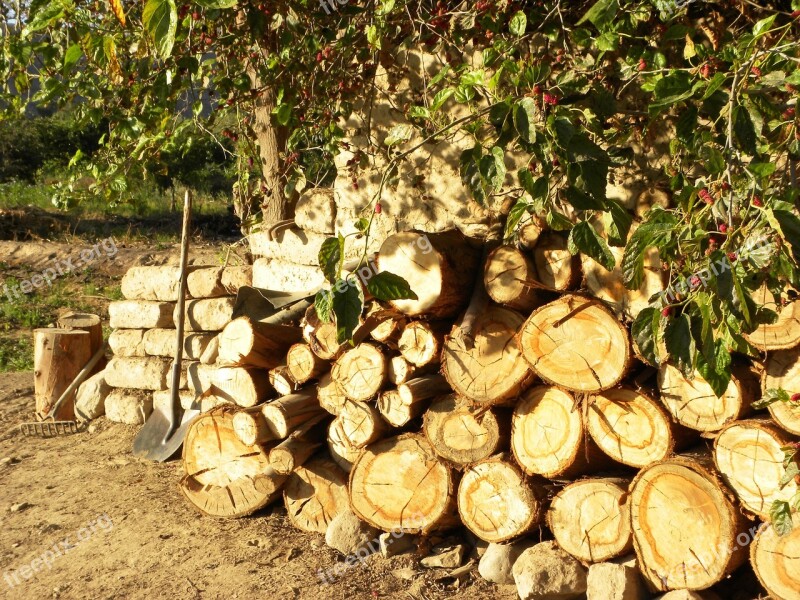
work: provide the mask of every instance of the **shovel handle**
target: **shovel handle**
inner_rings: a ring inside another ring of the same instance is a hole
[[[187,274],[192,203],[192,193],[186,189],[184,203],[181,245],[180,268],[180,281],[177,305],[178,318],[176,325],[176,352],[172,372],[170,410],[172,414],[171,422],[174,424],[177,420],[177,408],[179,401],[179,395],[180,379],[183,355],[183,345],[185,314],[185,300],[187,284]]]

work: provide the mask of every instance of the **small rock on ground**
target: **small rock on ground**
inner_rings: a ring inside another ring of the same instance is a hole
[[[486,548],[480,560],[478,568],[480,574],[482,578],[493,583],[502,584],[514,584],[514,580],[512,570],[513,565],[521,553],[531,546],[535,542],[527,540],[523,540],[512,544],[498,544],[490,543]]]
[[[377,549],[378,544],[376,540],[380,532],[362,521],[353,513],[348,510],[335,516],[328,525],[325,536],[325,541],[327,545],[345,555],[358,554],[360,549],[362,555],[367,549],[370,553]],[[373,541],[374,550],[366,546]]]
[[[520,600],[566,600],[580,597],[587,592],[587,570],[580,562],[562,550],[552,541],[537,544],[525,550],[514,563],[512,570]]]

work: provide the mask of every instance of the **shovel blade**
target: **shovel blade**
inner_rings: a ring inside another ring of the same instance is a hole
[[[174,456],[182,446],[188,428],[193,420],[199,413],[199,403],[183,412],[182,418],[179,424],[173,422],[170,415],[158,409],[152,413],[133,441],[133,454],[146,459],[157,462],[165,462]]]

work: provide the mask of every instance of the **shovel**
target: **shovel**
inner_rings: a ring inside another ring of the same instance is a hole
[[[133,447],[133,454],[155,462],[163,462],[169,459],[180,449],[191,421],[199,414],[199,401],[195,400],[191,407],[185,409],[179,423],[178,416],[180,379],[182,362],[185,313],[185,301],[187,282],[187,272],[192,198],[188,190],[185,195],[182,229],[180,268],[180,285],[177,306],[178,320],[176,324],[176,335],[177,339],[175,359],[172,366],[171,395],[169,406],[165,408],[161,407],[154,410],[134,440]]]

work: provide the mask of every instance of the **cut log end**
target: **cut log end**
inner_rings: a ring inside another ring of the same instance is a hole
[[[797,600],[800,596],[800,513],[795,512],[792,517],[792,529],[788,534],[779,535],[772,526],[764,526],[750,547],[750,560],[754,571],[759,580],[772,598]]]
[[[457,466],[466,466],[488,458],[497,452],[501,440],[500,427],[494,413],[489,410],[477,410],[454,395],[450,395],[432,405],[424,417],[424,433],[439,456]]]
[[[409,324],[404,328],[398,342],[398,348],[402,355],[408,362],[417,367],[421,367],[431,363],[439,363],[444,335],[443,328],[425,322],[417,321]]]
[[[342,354],[333,365],[331,372],[332,378],[342,393],[353,401],[367,401],[374,397],[380,390],[386,381],[387,373],[387,362],[385,356],[378,347],[372,344],[362,343]]]
[[[764,391],[771,389],[783,389],[791,396],[800,392],[800,349],[796,348],[789,350],[782,350],[769,353],[765,366],[762,381],[762,387]],[[800,403],[779,401],[769,405],[769,411],[774,421],[783,429],[795,435],[800,436]]]
[[[569,250],[566,236],[553,232],[548,232],[539,236],[533,253],[538,282],[555,291],[565,291],[577,287],[581,277],[580,262],[577,256],[573,256]]]
[[[512,246],[500,246],[491,252],[487,258],[484,269],[483,281],[487,293],[495,302],[505,305],[512,309],[527,312],[535,306],[537,299],[537,293],[532,284],[536,282],[536,271],[532,260],[527,257],[522,251]]]
[[[324,374],[329,368],[329,362],[318,357],[307,344],[294,344],[288,351],[286,359],[289,373],[294,381],[299,385],[301,385]]]
[[[293,526],[304,531],[324,534],[330,521],[338,514],[349,509],[349,504],[345,474],[336,464],[326,457],[319,457],[313,459],[293,472],[286,483],[284,497],[288,517]]]

